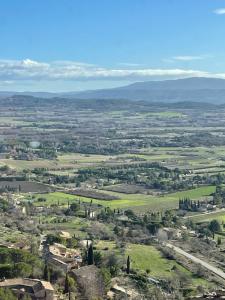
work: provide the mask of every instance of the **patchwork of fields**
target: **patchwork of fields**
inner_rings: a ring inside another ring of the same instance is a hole
[[[80,201],[85,202],[97,204],[114,209],[119,208],[132,208],[137,211],[143,212],[147,210],[151,210],[155,211],[169,209],[173,209],[178,207],[178,202],[180,198],[189,197],[196,200],[201,198],[212,194],[215,190],[215,186],[205,186],[190,190],[167,194],[160,196],[155,196],[139,194],[126,194],[111,192],[103,191],[120,198],[119,200],[100,200],[89,198],[72,195],[61,192],[57,192],[45,194],[36,194],[35,199],[42,197],[47,200],[44,202],[39,202],[35,201],[34,204],[38,206],[43,206],[58,205],[66,205],[70,202],[80,199]]]

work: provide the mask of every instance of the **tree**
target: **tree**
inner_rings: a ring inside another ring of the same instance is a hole
[[[100,274],[102,275],[105,287],[107,289],[109,288],[111,280],[111,274],[109,270],[107,268],[103,267],[100,269]]]
[[[93,265],[94,263],[94,261],[93,248],[92,244],[91,244],[88,249],[88,258],[87,256],[88,265]]]
[[[75,291],[75,283],[74,279],[66,274],[64,289],[64,294],[68,294],[69,292],[69,296],[70,298],[70,293],[73,291]]]
[[[75,212],[79,211],[80,208],[78,203],[72,203],[70,206],[70,210],[75,213]]]
[[[68,274],[66,274],[65,282],[64,289],[64,294],[70,293],[69,292],[69,281]]]
[[[14,292],[12,292],[8,289],[0,288],[0,299],[9,300],[17,300],[17,297],[12,293]]]
[[[218,247],[220,244],[221,246],[222,240],[221,242],[221,237],[218,237],[217,242]]]
[[[45,281],[50,281],[50,271],[47,264],[45,264],[44,271],[44,273],[43,277]]]
[[[220,232],[221,231],[221,227],[219,222],[218,221],[214,219],[214,220],[211,221],[208,227],[209,229],[213,234],[213,238],[214,238],[214,234],[217,232]]]
[[[94,261],[96,266],[100,266],[102,263],[102,256],[100,252],[99,251],[95,251],[94,254]]]
[[[127,259],[127,266],[126,270],[127,274],[130,274],[130,256],[128,256]]]
[[[110,253],[108,257],[107,256],[106,265],[109,269],[112,276],[117,276],[118,273],[120,268],[120,263],[118,259],[118,256],[115,255],[115,253]]]

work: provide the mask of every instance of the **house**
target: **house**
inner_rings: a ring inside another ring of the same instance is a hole
[[[58,243],[54,243],[53,245],[49,245],[48,249],[48,253],[47,258],[48,256],[48,261],[64,270],[66,272],[70,271],[71,269],[75,269],[79,268],[82,263],[82,258],[79,251],[76,249],[70,249],[63,245]]]
[[[174,228],[169,228],[165,227],[161,230],[164,231],[167,235],[169,240],[170,239],[177,239],[181,238],[182,234],[181,230]]]
[[[38,280],[38,279],[17,278],[13,279],[7,279],[0,282],[0,288],[8,288],[12,290],[20,300],[22,296],[29,296],[33,300],[56,300],[57,298],[54,292],[54,288],[52,286],[50,282]]]

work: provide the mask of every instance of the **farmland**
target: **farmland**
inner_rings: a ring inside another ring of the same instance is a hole
[[[206,281],[200,278],[194,277],[189,271],[172,260],[168,262],[156,248],[152,246],[138,245],[132,244],[128,244],[126,252],[131,258],[133,268],[140,269],[143,271],[148,271],[149,276],[157,278],[168,278],[176,276],[176,270],[180,274],[185,274],[192,283],[191,284],[195,287],[199,285],[209,285]]]
[[[87,253],[90,249],[89,242],[93,243],[94,265],[112,282],[127,285],[134,291],[152,295],[154,280],[160,284],[160,288],[167,294],[173,290],[176,299],[197,293],[200,289],[210,290],[221,283],[219,279],[173,253],[167,253],[163,242],[168,240],[219,267],[223,264],[225,257],[222,250],[225,245],[223,224],[225,220],[225,151],[224,108],[202,106],[157,104],[151,105],[145,102],[85,101],[66,99],[66,105],[62,107],[59,99],[45,101],[31,97],[19,99],[13,97],[6,102],[0,102],[0,182],[1,244],[6,247],[13,247],[28,250],[36,255],[45,255],[43,249],[48,249],[49,243],[60,244],[69,249],[76,249],[82,257],[82,267],[87,265]],[[61,285],[66,274],[60,275],[50,261],[49,266],[57,280],[57,284]],[[127,256],[131,259],[131,274],[127,273]],[[12,102],[18,110],[13,112],[7,104]],[[221,232],[215,231],[213,225]]]
[[[118,208],[132,208],[138,211],[151,210],[157,210],[155,211],[166,209],[177,208],[179,199],[185,197],[190,197],[193,199],[199,199],[205,196],[211,195],[215,190],[215,186],[206,186],[190,190],[168,194],[161,196],[154,196],[139,194],[126,194],[111,192],[106,192],[111,195],[119,198],[119,200],[101,200],[90,198],[73,195],[66,194],[66,193],[59,192],[44,194],[36,194],[34,199],[37,199],[41,197],[45,198],[46,200],[44,203],[40,202],[33,202],[37,205],[43,205],[43,204],[47,206],[56,204],[63,205],[67,205],[68,201],[70,202],[77,201],[79,198],[80,201],[90,203],[90,202],[115,209]]]

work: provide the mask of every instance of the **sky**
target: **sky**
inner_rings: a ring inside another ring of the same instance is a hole
[[[46,91],[59,92],[116,87],[139,81],[174,79],[197,76],[225,78],[225,0],[37,0],[0,0],[0,91]]]

